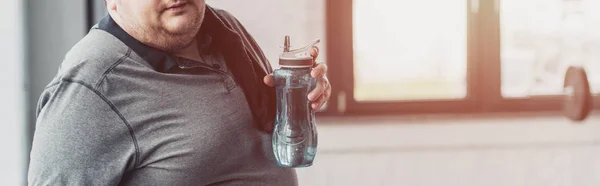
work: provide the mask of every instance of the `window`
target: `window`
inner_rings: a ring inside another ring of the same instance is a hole
[[[358,101],[422,100],[433,99],[463,99],[466,95],[466,56],[467,43],[466,36],[467,21],[466,8],[466,0],[423,0],[419,1],[407,0],[354,0],[353,17],[354,95],[354,99]]]
[[[337,102],[333,112],[340,114],[371,114],[390,113],[397,114],[475,112],[510,112],[552,110],[562,110],[564,72],[569,65],[583,65],[587,70],[593,92],[600,94],[600,27],[596,24],[600,19],[600,14],[593,10],[600,8],[600,3],[590,0],[432,0],[418,1],[400,0],[396,1],[378,0],[329,0],[327,6],[327,23],[330,71],[333,75],[334,97]]]

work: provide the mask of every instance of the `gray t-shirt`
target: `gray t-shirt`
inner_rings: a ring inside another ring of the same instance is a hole
[[[29,168],[28,185],[264,185],[298,185],[294,169],[278,167],[274,159],[271,144],[271,134],[260,130],[253,126],[251,112],[242,90],[224,65],[195,64],[177,69],[180,73],[165,73],[156,71],[139,55],[117,38],[109,33],[98,29],[92,29],[66,56],[58,73],[44,91],[38,103],[38,112]],[[210,63],[220,63],[214,60]],[[221,59],[217,56],[212,59]]]

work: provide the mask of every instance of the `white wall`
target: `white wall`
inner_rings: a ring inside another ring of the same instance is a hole
[[[313,167],[297,169],[301,185],[314,186],[326,185],[330,186],[379,185],[442,186],[575,186],[600,186],[600,115],[596,114],[583,123],[572,123],[558,113],[553,113],[548,116],[527,116],[515,118],[515,114],[488,118],[438,119],[420,119],[392,117],[380,118],[319,118],[319,147]]]
[[[24,18],[24,3],[20,0],[1,0],[0,6],[4,8],[0,12],[0,55],[2,59],[0,71],[0,86],[2,90],[0,93],[0,117],[2,122],[0,126],[0,148],[2,148],[2,153],[0,153],[0,185],[20,185],[24,184],[25,165],[26,151],[24,147],[26,146],[25,129],[26,125],[25,114],[25,97],[24,68],[25,64],[24,53],[24,36],[23,32],[24,28],[23,22]]]

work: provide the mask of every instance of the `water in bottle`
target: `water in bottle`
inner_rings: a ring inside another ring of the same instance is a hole
[[[277,109],[275,125],[272,142],[274,154],[278,164],[283,167],[304,167],[311,166],[316,155],[317,143],[317,132],[315,122],[315,112],[312,108],[307,96],[315,88],[316,80],[310,74],[311,70],[315,63],[310,53],[313,46],[317,44],[320,40],[316,40],[307,46],[294,50],[290,50],[290,38],[286,35],[284,45],[284,50],[279,59],[279,63],[281,68],[274,71],[274,76],[277,101]]]

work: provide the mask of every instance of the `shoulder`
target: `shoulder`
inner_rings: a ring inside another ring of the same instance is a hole
[[[123,43],[120,40],[109,33],[98,29],[92,29],[89,33],[70,49],[65,56],[52,83],[58,83],[63,80],[78,81],[86,84],[93,85],[100,81],[106,73],[118,63],[131,55],[131,50]]]

